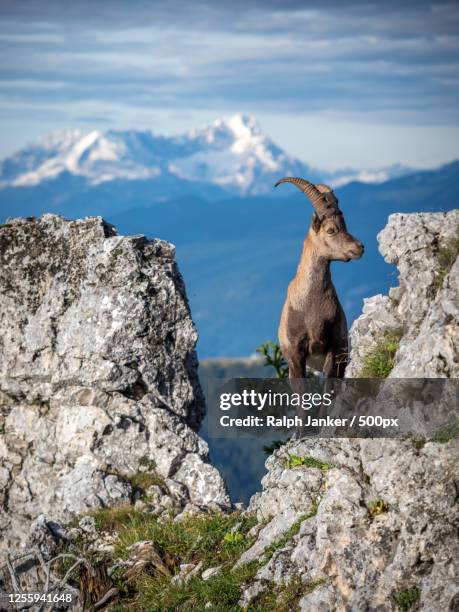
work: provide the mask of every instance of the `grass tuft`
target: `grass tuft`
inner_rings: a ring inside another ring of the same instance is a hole
[[[399,346],[403,333],[401,329],[391,329],[384,332],[376,341],[375,345],[367,354],[363,360],[362,367],[358,375],[359,378],[386,378],[393,369],[395,361],[395,356]]]
[[[144,494],[148,488],[154,485],[160,486],[163,490],[166,489],[164,478],[156,472],[152,471],[153,472],[139,472],[128,478],[128,480],[134,490],[139,490]]]

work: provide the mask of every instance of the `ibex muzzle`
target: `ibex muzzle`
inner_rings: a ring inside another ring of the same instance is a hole
[[[313,369],[321,370],[328,376],[343,377],[348,351],[347,324],[344,313],[331,280],[330,261],[348,261],[361,258],[364,251],[363,244],[351,235],[347,230],[343,215],[338,206],[338,200],[329,186],[321,184],[315,185],[304,179],[288,177],[277,182],[275,186],[285,182],[293,183],[297,187],[309,198],[315,210],[310,228],[306,237],[302,254],[296,275],[289,286],[279,328],[279,339],[282,352],[288,363],[290,378],[303,378],[307,362]]]

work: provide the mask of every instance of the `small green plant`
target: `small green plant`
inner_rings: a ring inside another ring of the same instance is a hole
[[[286,464],[287,468],[292,469],[299,467],[311,467],[320,469],[323,471],[327,471],[333,467],[331,464],[324,462],[312,457],[304,457],[292,454],[289,453],[286,460]]]
[[[398,609],[402,612],[407,612],[411,609],[413,605],[420,597],[421,592],[418,587],[414,586],[410,588],[399,592],[394,595],[395,603]]]
[[[270,366],[274,368],[277,378],[282,379],[286,379],[288,376],[288,366],[286,361],[281,352],[279,345],[271,341],[267,341],[255,350],[264,357],[266,366]]]
[[[376,341],[375,345],[366,355],[363,360],[362,367],[359,373],[359,378],[386,378],[390,373],[394,366],[396,353],[398,349],[403,333],[400,329],[385,330]]]
[[[243,534],[238,531],[234,531],[236,532],[230,532],[226,533],[223,539],[225,543],[231,545],[240,543],[244,538]]]
[[[413,446],[418,450],[420,450],[424,447],[426,443],[426,439],[422,437],[418,437],[412,439]]]
[[[453,237],[445,244],[439,247],[437,251],[437,268],[434,277],[434,284],[437,290],[441,289],[445,278],[451,269],[459,253],[459,237]]]
[[[370,501],[369,507],[369,511],[371,516],[374,517],[382,514],[388,512],[389,508],[389,505],[383,500],[379,499],[371,502]]]

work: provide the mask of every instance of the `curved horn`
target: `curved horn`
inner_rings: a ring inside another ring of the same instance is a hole
[[[319,188],[326,188],[327,186],[321,184],[317,186],[302,178],[290,177],[284,177],[275,183],[276,188],[280,183],[292,183],[306,195],[310,200],[313,206],[319,215],[321,217],[330,211],[330,206],[324,199],[323,192]],[[330,192],[331,188],[327,188]]]
[[[325,184],[315,184],[315,187],[322,193],[329,193],[334,191],[327,185]]]

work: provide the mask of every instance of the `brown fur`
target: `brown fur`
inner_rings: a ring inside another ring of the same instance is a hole
[[[319,218],[317,214],[313,215],[312,223],[305,240],[302,254],[296,275],[289,285],[279,327],[279,339],[282,352],[288,363],[290,378],[304,378],[306,363],[316,370],[321,370],[327,377],[343,377],[344,371],[342,356],[348,352],[347,328],[346,319],[331,279],[330,262],[334,260],[347,261],[360,258],[363,253],[363,245],[347,232],[345,222],[341,212],[337,210],[328,217]]]

